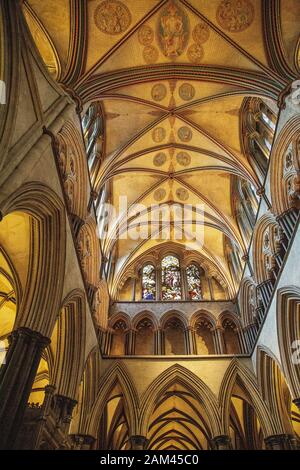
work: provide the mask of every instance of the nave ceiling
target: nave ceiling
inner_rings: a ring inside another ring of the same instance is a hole
[[[197,251],[212,270],[218,269],[233,295],[237,287],[231,277],[226,260],[226,239],[230,239],[243,255],[248,250],[235,219],[232,195],[235,178],[247,180],[256,190],[262,185],[245,150],[241,124],[245,98],[253,96],[261,98],[276,113],[279,95],[299,72],[299,27],[300,5],[297,0],[267,2],[263,0],[176,0],[132,0],[114,1],[91,0],[84,2],[73,0],[46,1],[28,0],[23,2],[23,10],[35,42],[52,76],[74,96],[83,112],[95,101],[100,101],[104,117],[104,132],[102,145],[101,166],[94,178],[96,192],[108,182],[112,202],[118,210],[119,196],[127,195],[129,206],[138,203],[150,208],[151,204],[202,204],[204,213],[204,244]],[[119,220],[123,239],[114,240],[109,234],[102,243],[103,254],[108,257],[111,250],[116,249],[117,259],[114,282],[120,282],[124,272],[147,253],[171,242],[190,248],[186,238],[177,241],[178,221],[175,216],[169,236],[165,239],[155,221],[148,220],[148,211],[136,214],[120,212]],[[159,235],[155,240],[146,237],[138,241],[129,236],[136,232],[137,224],[142,232],[150,229]],[[196,229],[191,210],[187,222],[189,233]]]

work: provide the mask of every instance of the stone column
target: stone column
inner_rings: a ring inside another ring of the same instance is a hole
[[[133,283],[132,281],[132,301],[136,301],[136,285],[137,279],[138,278],[134,277],[132,279]]]
[[[223,329],[221,326],[217,326],[212,330],[214,342],[215,344],[216,354],[225,354],[225,347],[223,333],[224,330]]]
[[[136,334],[136,330],[130,329],[128,333],[128,341],[126,354],[130,355],[134,355],[135,353],[135,348]]]
[[[211,446],[213,450],[232,450],[231,438],[227,435],[221,435],[219,436],[215,436],[215,437],[211,439]]]
[[[42,407],[42,413],[39,419],[37,426],[35,442],[34,448],[39,449],[42,437],[45,424],[50,413],[50,410],[53,397],[55,390],[55,386],[51,385],[47,385],[45,388],[45,395]]]
[[[185,300],[190,300],[189,297],[187,280],[186,275],[186,267],[184,266],[182,266],[180,270],[181,279],[182,291],[182,299]]]
[[[276,435],[268,436],[265,440],[266,448],[269,450],[297,450],[299,449],[296,437],[294,435],[284,434],[279,434],[281,435]]]
[[[135,436],[131,436],[129,439],[131,446],[131,450],[145,450],[147,446],[148,441],[145,436],[135,435]]]
[[[185,342],[186,346],[186,354],[190,355],[193,354],[194,354],[193,339],[192,334],[192,330],[190,326],[188,326],[184,331]]]
[[[24,327],[14,330],[9,338],[10,344],[6,359],[6,363],[2,366],[0,374],[0,393],[1,399],[0,422],[1,433],[0,436],[0,449],[12,449],[14,445],[25,411],[27,403],[37,371],[43,350],[50,343],[50,339],[43,336],[39,333]]]
[[[74,443],[72,450],[91,450],[91,448],[94,442],[95,442],[95,438],[89,435],[83,435],[79,434],[81,435],[72,435],[72,439]]]
[[[207,278],[209,290],[210,296],[210,298],[213,302],[214,298],[214,294],[213,289],[212,278],[210,277]]]
[[[162,272],[161,271],[161,267],[158,267],[156,270],[156,300],[161,300],[161,276]]]
[[[155,355],[161,355],[163,354],[162,341],[162,331],[161,327],[158,327],[155,331],[155,352],[154,350]]]

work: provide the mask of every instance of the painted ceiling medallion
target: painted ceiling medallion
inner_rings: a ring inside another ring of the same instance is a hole
[[[182,166],[186,167],[187,166],[191,163],[191,158],[189,154],[185,152],[179,152],[176,157],[177,163]]]
[[[195,43],[199,44],[203,44],[204,43],[209,39],[210,31],[209,27],[206,23],[202,22],[201,22],[197,24],[193,30],[192,36]]]
[[[139,29],[138,33],[138,37],[140,44],[146,46],[150,45],[153,41],[154,37],[154,33],[153,29],[149,26],[148,25],[144,25]]]
[[[166,96],[167,94],[167,90],[166,86],[162,83],[161,83],[154,85],[152,88],[151,95],[153,100],[158,102],[163,100]]]
[[[161,127],[158,127],[154,129],[152,133],[152,138],[154,142],[158,143],[163,141],[166,137],[166,131],[165,129]]]
[[[183,83],[179,88],[179,95],[183,101],[188,101],[192,100],[195,94],[195,89],[192,84],[187,83]]]
[[[162,152],[161,152],[154,156],[153,161],[154,166],[159,167],[163,165],[166,162],[167,158],[166,154]]]
[[[222,0],[217,10],[217,20],[221,27],[230,32],[239,32],[243,31],[249,27],[252,23],[254,18],[254,8],[252,4],[249,0]]]
[[[179,200],[184,201],[185,201],[189,198],[189,194],[188,191],[184,188],[181,187],[176,190],[176,196],[177,196]]]
[[[129,10],[126,5],[121,2],[117,0],[105,0],[96,8],[94,16],[96,26],[103,32],[107,34],[114,35],[122,33],[127,30],[131,22],[131,15]]]
[[[163,200],[166,196],[166,190],[162,188],[157,189],[154,193],[154,197],[153,195],[155,201],[159,201]]]
[[[154,63],[158,60],[159,52],[158,54],[158,49],[154,46],[149,45],[151,46],[146,46],[143,51],[143,57],[146,63],[150,64]]]
[[[158,20],[157,30],[158,42],[162,52],[167,58],[173,59],[180,56],[186,48],[189,38],[189,22],[188,17],[182,8],[178,5],[176,1],[171,0],[162,11]]]
[[[186,142],[190,141],[192,138],[192,131],[189,127],[185,126],[183,126],[179,128],[178,132],[178,136],[181,141]]]
[[[204,54],[204,52],[203,47],[199,44],[193,43],[188,49],[187,54],[189,61],[193,63],[200,63],[203,58]]]

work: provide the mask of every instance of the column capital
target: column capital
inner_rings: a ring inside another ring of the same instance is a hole
[[[231,440],[230,436],[226,435],[218,435],[220,436],[216,436],[211,439],[211,446],[213,450],[231,450],[232,448]]]
[[[269,436],[264,439],[266,446],[267,450],[296,450],[298,449],[298,445],[296,437],[294,435],[286,434],[277,434],[279,435],[275,435]]]
[[[40,333],[36,331],[30,329],[26,327],[20,327],[13,331],[12,331],[8,338],[9,342],[9,343],[14,342],[17,338],[21,337],[22,338],[26,341],[31,341],[35,342],[42,348],[44,348],[49,345],[51,341],[50,338],[44,336]]]
[[[131,436],[129,439],[131,446],[131,450],[143,450],[146,448],[148,441],[146,437],[145,436],[137,435],[133,435],[135,436]]]

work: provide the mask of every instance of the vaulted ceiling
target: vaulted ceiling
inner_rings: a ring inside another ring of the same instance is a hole
[[[232,200],[232,184],[234,175],[247,180],[257,189],[260,183],[244,151],[241,129],[241,113],[243,101],[247,96],[260,96],[274,111],[279,94],[299,72],[299,34],[300,2],[296,0],[176,0],[91,0],[84,2],[77,0],[59,0],[51,1],[30,0],[24,1],[23,10],[33,37],[50,72],[75,98],[84,110],[93,101],[100,101],[105,117],[104,160],[97,177],[98,187],[109,180],[114,206],[118,208],[120,195],[127,195],[129,204],[140,203],[148,208],[153,204],[172,203],[196,205],[202,204],[204,212],[204,245],[196,248],[205,260],[220,271],[233,292],[235,288],[226,263],[224,240],[224,234],[236,243],[244,254],[246,250],[233,213]],[[134,261],[159,245],[173,241],[188,247],[187,239],[176,240],[176,220],[168,240],[161,237],[136,240],[129,237],[116,241],[109,237],[104,242],[102,248],[106,256],[117,243],[118,262],[116,266],[117,280]],[[142,231],[150,226],[155,231],[155,223],[147,220],[147,211],[136,214],[123,212],[120,216],[122,231],[135,232],[137,223]],[[188,224],[191,233],[196,227],[191,214]]]

